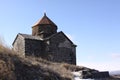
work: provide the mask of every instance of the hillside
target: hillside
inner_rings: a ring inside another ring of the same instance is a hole
[[[11,49],[2,45],[1,43],[0,46],[0,80],[73,80],[74,76],[72,73],[73,72],[84,70],[86,70],[90,73],[96,71],[98,70],[96,70],[87,68],[82,66],[78,66],[62,63],[55,63],[47,61],[43,59],[37,57],[33,57],[32,55],[32,57],[28,56],[25,57],[18,55]]]
[[[59,64],[61,63],[56,63],[50,62],[40,58],[35,57],[31,57],[27,56],[25,57],[18,55],[13,51],[12,50],[12,49],[6,47],[1,44],[0,45],[0,79],[5,80],[72,80],[73,78],[73,76],[71,72],[76,71],[83,70],[87,69],[88,70],[90,69],[85,67],[79,67],[74,65],[64,64],[66,63]]]

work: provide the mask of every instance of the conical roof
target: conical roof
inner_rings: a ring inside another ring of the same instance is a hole
[[[49,19],[46,15],[46,13],[43,14],[45,15],[41,18],[43,19],[41,19],[36,23],[35,23],[33,27],[36,26],[43,24],[47,24],[55,26],[58,26],[56,24]]]

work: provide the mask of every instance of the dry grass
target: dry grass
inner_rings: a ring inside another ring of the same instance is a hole
[[[10,80],[17,80],[15,79],[14,70],[14,66],[10,57],[11,56],[15,53],[9,48],[2,43],[0,41],[0,79],[5,80],[7,80],[7,78]],[[15,56],[15,55],[14,54],[14,56]]]

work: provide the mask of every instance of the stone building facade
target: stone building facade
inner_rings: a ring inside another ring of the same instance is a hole
[[[44,15],[32,28],[32,35],[27,34],[23,34],[19,33],[16,37],[13,43],[13,47],[14,51],[15,51],[19,54],[25,56],[34,56],[43,58],[50,61],[56,62],[60,62],[72,64],[76,65],[76,46],[62,31],[58,32],[57,31],[57,25],[50,20],[46,15],[45,13]]]

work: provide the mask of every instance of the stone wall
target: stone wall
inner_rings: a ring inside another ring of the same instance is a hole
[[[45,54],[44,50],[45,52],[44,48],[45,50],[45,47],[42,41],[38,40],[26,39],[25,40],[25,54],[29,56],[32,56],[30,55],[34,56],[38,56],[39,58],[39,56],[43,57]]]
[[[22,56],[25,56],[25,50],[24,46],[25,46],[24,42],[24,38],[22,36],[18,35],[15,42],[14,42],[13,46],[13,50]]]
[[[105,71],[107,72],[102,72],[94,73],[92,74],[92,78],[99,78],[97,79],[102,78],[106,78],[110,77],[109,74],[109,72]]]
[[[32,27],[32,36],[34,36],[38,35],[38,26],[34,27]]]
[[[50,55],[49,59],[54,61],[57,62],[63,62],[72,64],[76,64],[76,57],[75,46],[73,46],[73,44],[61,33],[57,35],[51,38],[49,38],[51,39],[45,42],[48,43],[46,42],[50,43],[48,45],[49,50],[48,48],[49,52],[48,50],[49,54],[50,52],[49,57]]]

